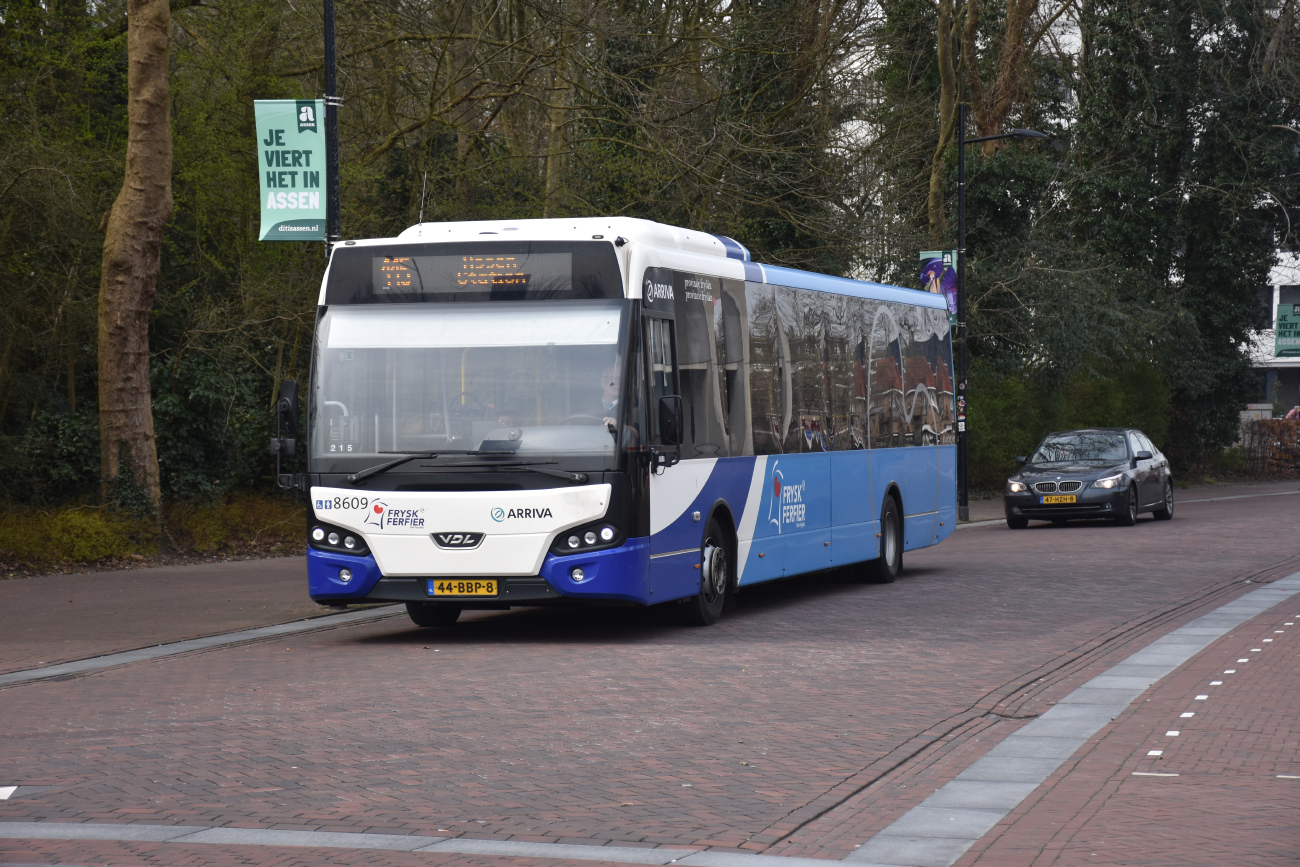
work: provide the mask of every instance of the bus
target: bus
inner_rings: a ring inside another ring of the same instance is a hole
[[[311,599],[330,607],[363,602],[402,603],[419,626],[450,626],[464,610],[589,603],[669,606],[688,624],[712,625],[734,593],[763,582],[845,566],[866,581],[893,582],[905,552],[938,544],[956,522],[955,404],[949,315],[942,295],[760,264],[735,239],[621,217],[418,224],[394,238],[347,241],[334,245],[320,294],[308,391],[306,475],[280,476],[281,484],[309,491],[308,585]]]

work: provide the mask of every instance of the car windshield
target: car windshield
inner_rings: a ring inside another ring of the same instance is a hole
[[[1031,463],[1052,463],[1082,461],[1121,461],[1128,457],[1123,434],[1119,433],[1087,432],[1073,432],[1049,436],[1040,445],[1031,458]]]
[[[615,442],[604,420],[616,414],[622,362],[619,339],[624,301],[565,301],[528,303],[331,306],[319,322],[314,373],[312,451],[315,472],[337,471],[340,457],[353,469],[356,457],[380,458],[389,453],[451,452],[501,450],[524,454],[613,455]]]

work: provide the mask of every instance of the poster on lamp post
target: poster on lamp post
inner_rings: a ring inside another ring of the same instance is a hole
[[[1300,304],[1279,304],[1277,310],[1275,345],[1275,357],[1291,357],[1300,356]]]
[[[326,234],[326,167],[323,100],[256,100],[255,110],[261,197],[261,221],[259,241],[324,241]]]
[[[944,295],[948,306],[950,323],[954,323],[957,311],[956,286],[957,280],[957,250],[945,250],[941,251],[923,251],[919,254],[922,265],[920,276],[923,290]]]

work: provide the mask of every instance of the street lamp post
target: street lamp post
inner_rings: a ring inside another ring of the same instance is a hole
[[[967,394],[968,364],[966,318],[967,312],[965,282],[965,145],[1002,139],[1047,138],[1047,134],[1035,130],[1014,129],[1009,133],[968,139],[965,135],[965,104],[960,102],[957,107],[958,149],[958,172],[957,305],[958,374],[957,379],[958,495],[958,521],[969,521],[968,478]]]
[[[335,19],[334,0],[323,0],[325,87],[324,99],[325,107],[326,181],[326,240],[327,250],[341,239],[341,203],[339,169],[338,109],[342,102],[337,93],[337,70],[335,44]]]

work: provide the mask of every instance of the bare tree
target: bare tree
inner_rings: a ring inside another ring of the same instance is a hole
[[[98,318],[99,416],[103,494],[108,497],[123,465],[127,465],[155,507],[160,501],[160,482],[151,399],[148,327],[158,282],[163,229],[173,205],[171,178],[172,146],[168,73],[171,35],[171,16],[168,0],[128,0],[128,134],[124,183],[106,219]]]

